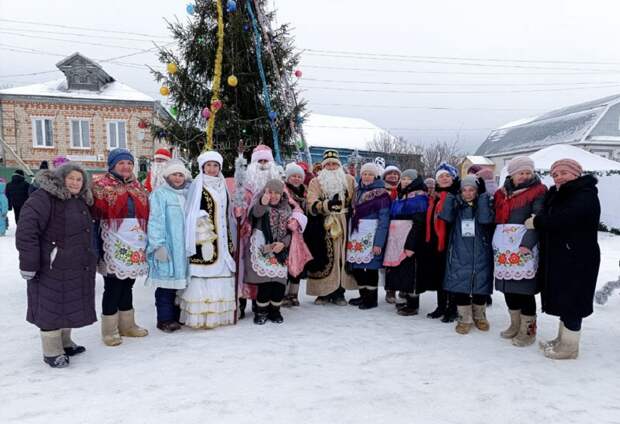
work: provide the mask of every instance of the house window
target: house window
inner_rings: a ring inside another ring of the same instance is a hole
[[[71,148],[90,148],[90,122],[87,120],[71,120]]]
[[[46,118],[38,118],[32,120],[33,130],[33,147],[53,147],[53,123],[52,119]]]
[[[109,121],[108,124],[108,145],[109,149],[122,148],[126,148],[126,125],[125,121]]]

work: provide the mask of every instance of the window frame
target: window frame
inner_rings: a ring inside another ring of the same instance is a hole
[[[114,120],[106,120],[106,126],[107,148],[108,150],[112,150],[116,148],[128,148],[127,129],[127,120],[118,119]],[[124,146],[121,146],[119,142],[120,136],[119,127],[118,123],[123,123],[124,127]],[[111,124],[115,124],[115,129],[116,127],[115,133],[116,145],[114,146],[111,145],[111,129],[110,131]]]
[[[54,117],[49,117],[42,116],[40,117],[31,117],[32,131],[32,144],[33,148],[42,149],[51,149],[55,148],[54,141]],[[43,145],[38,145],[37,134],[37,121],[42,121],[42,127]],[[47,134],[45,126],[46,121],[50,121],[50,126],[51,144],[47,146]]]
[[[86,118],[70,118],[69,120],[70,124],[69,128],[70,134],[70,149],[79,150],[90,150],[93,146],[91,140],[90,128],[91,124],[91,120]],[[78,122],[80,127],[80,132],[79,130],[80,138],[80,145],[78,146],[75,145],[74,140],[73,126],[74,122]],[[83,123],[86,123],[88,126],[87,130],[88,138],[88,146],[84,146],[82,137],[83,133]]]

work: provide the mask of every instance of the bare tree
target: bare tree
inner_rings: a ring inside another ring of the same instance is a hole
[[[391,135],[387,133],[382,133],[375,136],[374,140],[366,144],[369,151],[380,153],[383,155],[388,163],[396,164],[402,169],[414,168],[421,171],[420,148],[410,143],[404,138]]]
[[[458,146],[458,139],[451,143],[444,141],[438,141],[421,147],[422,161],[422,171],[425,176],[433,176],[435,171],[442,162],[446,162],[454,166],[456,166],[460,161],[460,150]]]

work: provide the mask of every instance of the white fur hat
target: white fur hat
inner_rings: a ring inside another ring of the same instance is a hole
[[[361,166],[360,173],[360,175],[365,172],[369,172],[376,176],[380,175],[379,174],[379,170],[376,164],[372,162],[367,162]]]
[[[211,161],[216,162],[220,165],[220,170],[223,166],[223,159],[222,155],[215,151],[208,151],[203,153],[197,158],[201,173],[203,168],[206,163]]]
[[[288,165],[287,163],[285,170],[287,180],[290,176],[295,175],[299,175],[303,177],[305,177],[305,173],[302,167],[298,165],[295,163],[289,163]]]
[[[162,172],[163,177],[166,178],[172,174],[177,173],[182,173],[185,177],[186,180],[191,180],[192,176],[188,169],[186,168],[184,163],[179,159],[170,159],[166,164]]]

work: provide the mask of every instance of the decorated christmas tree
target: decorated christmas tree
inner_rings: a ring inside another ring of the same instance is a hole
[[[301,77],[301,71],[297,70],[298,60],[288,24],[272,29],[274,12],[265,13],[265,0],[199,0],[187,5],[187,17],[167,24],[177,45],[160,48],[159,59],[166,66],[166,72],[151,70],[157,81],[161,83],[161,94],[168,97],[169,110],[173,118],[163,122],[162,126],[153,126],[152,131],[156,137],[164,138],[171,144],[178,147],[186,158],[194,158],[203,150],[215,149],[224,155],[228,166],[225,170],[229,174],[240,143],[248,150],[260,143],[270,146],[280,161],[305,149],[301,128],[305,103],[297,100],[296,78]]]

